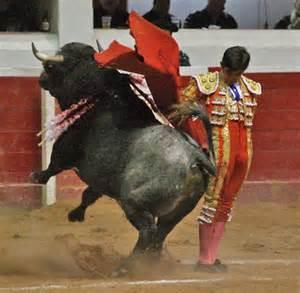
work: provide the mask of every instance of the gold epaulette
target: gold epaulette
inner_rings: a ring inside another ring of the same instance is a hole
[[[249,91],[251,93],[255,95],[261,95],[262,93],[262,88],[261,84],[250,79],[244,76],[242,76],[242,79],[244,83]]]
[[[206,95],[210,95],[214,93],[215,93],[218,88],[219,84],[219,73],[217,72],[212,72],[214,73],[199,74],[201,75],[194,76],[197,82],[199,90],[202,94]]]

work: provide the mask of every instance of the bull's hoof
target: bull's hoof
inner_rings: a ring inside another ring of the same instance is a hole
[[[80,208],[77,208],[75,209],[68,214],[68,218],[70,222],[83,222],[85,217],[85,212],[84,210]]]
[[[32,172],[29,176],[29,182],[35,184],[47,184],[48,180],[48,177],[45,176],[44,172]]]

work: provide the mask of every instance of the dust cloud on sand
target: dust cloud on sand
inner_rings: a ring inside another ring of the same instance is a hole
[[[0,275],[19,275],[57,277],[105,277],[110,274],[114,267],[120,260],[121,256],[112,249],[107,250],[108,254],[102,248],[101,243],[91,244],[89,234],[95,234],[101,238],[101,222],[98,228],[92,225],[92,230],[88,225],[72,224],[67,222],[67,211],[73,207],[69,203],[54,207],[32,211],[27,211],[9,208],[0,208],[1,213],[0,220]]]
[[[0,207],[0,288],[15,287],[45,284],[67,284],[76,286],[63,292],[87,292],[83,289],[76,289],[77,284],[89,284],[93,282],[116,282],[110,276],[130,252],[137,238],[137,233],[127,221],[120,208],[114,201],[104,198],[89,209],[84,223],[68,223],[67,213],[79,203],[75,200],[60,202],[50,207],[31,211],[12,208]],[[224,278],[224,283],[208,283],[211,292],[250,292],[250,287],[256,292],[300,292],[300,221],[299,204],[278,205],[271,203],[257,203],[249,205],[240,205],[235,210],[234,221],[228,226],[219,257],[225,262],[231,263],[229,274],[214,276],[194,272],[192,265],[182,265],[179,260],[191,264],[197,259],[198,245],[197,224],[195,220],[199,211],[199,207],[181,223],[176,228],[166,241],[167,251],[161,263],[154,259],[148,259],[137,262],[133,273],[118,281],[123,282],[135,280],[187,279]],[[198,284],[189,285],[147,286],[117,288],[107,288],[106,292],[149,292],[154,289],[158,292],[203,292]],[[264,282],[254,285],[254,278],[263,278]],[[295,260],[291,263],[276,262],[276,260]],[[90,288],[89,292],[98,292],[96,288]]]

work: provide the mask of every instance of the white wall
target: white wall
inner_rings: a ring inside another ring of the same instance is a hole
[[[129,46],[133,46],[133,40],[130,36],[128,30],[93,30],[92,23],[92,0],[50,0],[58,4],[59,16],[58,34],[30,33],[23,34],[9,33],[0,33],[0,75],[26,76],[31,75],[38,75],[42,66],[33,56],[31,50],[31,42],[34,41],[40,50],[52,53],[58,48],[67,42],[74,41],[85,42],[96,46],[95,38],[99,39],[105,49],[111,41],[116,40]],[[300,48],[300,44],[299,31],[257,30],[228,30],[218,31],[196,30],[183,30],[178,33],[174,34],[182,50],[186,52],[190,57],[193,66],[206,68],[208,66],[213,66],[218,65],[224,51],[228,47],[234,45],[242,45],[247,47],[252,55],[251,67],[255,70],[263,70],[270,71],[279,70],[286,71],[291,70],[300,72],[300,60],[299,56]],[[142,12],[150,8],[152,0],[147,0],[148,6],[143,8],[141,2],[146,0],[139,0],[140,6],[136,7]],[[188,2],[192,0],[177,0],[181,5],[184,1]],[[239,0],[245,2],[252,2],[257,0]],[[232,3],[228,0],[228,7]],[[280,0],[281,1],[294,1],[292,0]],[[231,0],[233,2],[238,0]]]
[[[58,0],[58,32],[59,42],[60,46],[61,46],[69,42],[81,42],[85,43],[90,44],[93,37],[93,9],[92,0]]]
[[[268,19],[269,19],[270,28],[273,28],[275,23],[283,16],[290,14],[294,0],[227,0],[226,6],[226,10],[236,18],[240,28],[263,28],[266,17],[265,7],[264,3],[266,2]],[[207,0],[171,0],[171,13],[183,20],[190,13],[194,11],[203,9],[207,5]],[[133,9],[142,14],[151,9],[152,5],[152,0],[129,0],[129,10]]]
[[[191,60],[192,66],[199,72],[210,66],[218,66],[224,52],[229,46],[240,45],[247,47],[252,56],[249,70],[259,72],[263,71],[268,72],[280,71],[285,72],[300,72],[300,58],[298,57],[300,50],[300,44],[299,31],[293,30],[284,31],[278,30],[249,30],[245,31],[241,30],[215,30],[211,31],[205,30],[193,30],[183,29],[174,35],[182,50],[188,54]],[[113,40],[117,40],[123,44],[128,46],[133,47],[134,43],[133,39],[129,34],[128,30],[95,30],[95,39],[99,40],[104,48],[107,48]]]

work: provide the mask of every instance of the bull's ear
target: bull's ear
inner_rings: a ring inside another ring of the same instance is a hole
[[[80,56],[78,56],[84,59],[82,60],[87,60],[87,58],[91,58],[94,59],[94,55],[96,52],[96,50],[91,46],[86,46],[83,48],[81,48],[80,52]]]

